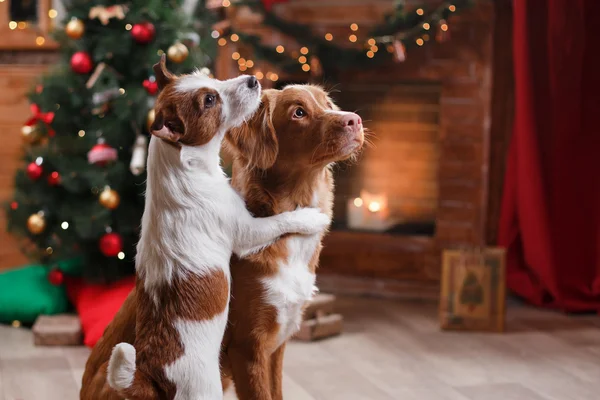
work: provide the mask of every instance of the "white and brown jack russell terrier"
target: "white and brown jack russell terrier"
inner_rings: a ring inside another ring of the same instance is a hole
[[[167,70],[164,57],[154,68],[160,92],[155,108],[156,115],[149,148],[146,200],[136,258],[136,336],[133,344],[121,343],[114,347],[107,368],[107,380],[111,388],[126,399],[221,399],[222,393],[219,359],[221,343],[227,322],[230,285],[229,263],[232,253],[244,257],[258,252],[286,233],[314,234],[323,231],[329,223],[329,217],[315,209],[307,208],[286,212],[267,218],[254,218],[246,209],[244,201],[231,187],[220,166],[219,152],[226,131],[241,124],[257,110],[261,97],[261,87],[255,77],[243,76],[225,81],[218,81],[199,73],[176,77]]]

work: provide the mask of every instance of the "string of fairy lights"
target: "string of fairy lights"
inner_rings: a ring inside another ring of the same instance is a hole
[[[13,31],[17,30],[21,30],[32,29],[33,25],[26,21],[18,21],[10,20],[8,24],[9,29]],[[34,38],[36,46],[43,46],[46,42],[46,36],[39,34]],[[48,16],[52,21],[58,17],[58,11],[54,9],[48,9]],[[6,0],[0,0],[0,3],[4,2]]]
[[[368,64],[369,60],[387,57],[378,57],[384,53],[397,62],[403,62],[406,58],[406,47],[411,46],[421,47],[433,39],[440,43],[449,39],[449,25],[446,18],[458,10],[458,6],[468,5],[466,0],[456,0],[452,2],[443,2],[430,10],[420,7],[408,12],[400,11],[404,14],[401,26],[394,31],[394,27],[380,27],[365,33],[356,22],[349,24],[347,33],[324,32],[320,36],[309,31],[309,27],[295,23],[290,23],[254,4],[255,9],[263,13],[263,24],[279,29],[284,36],[293,36],[297,46],[290,45],[287,49],[283,44],[269,45],[263,44],[260,37],[237,31],[229,24],[224,28],[217,28],[212,32],[212,36],[222,48],[233,43],[231,55],[232,60],[236,61],[240,72],[252,71],[258,79],[267,79],[275,82],[280,78],[276,72],[270,71],[264,73],[260,68],[265,66],[255,60],[263,60],[274,69],[292,72],[296,69],[312,75],[321,76],[324,67],[343,67],[343,63],[356,65],[357,61]],[[242,44],[253,49],[253,60],[240,54]],[[253,6],[247,2],[237,2],[233,3],[229,0],[222,0],[222,7],[246,5]],[[373,34],[387,29],[393,31],[386,34]]]

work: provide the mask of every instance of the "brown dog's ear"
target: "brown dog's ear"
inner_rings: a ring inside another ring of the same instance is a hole
[[[159,62],[153,66],[153,69],[158,86],[159,90],[161,90],[174,79],[173,74],[167,69],[166,64],[166,55],[162,54]]]
[[[275,162],[279,149],[275,130],[272,119],[272,113],[275,107],[278,90],[265,90],[262,95],[261,104],[258,110],[248,122],[239,127],[231,129],[228,133],[226,137],[227,144],[237,153],[248,161],[249,166],[261,169],[269,169]]]
[[[164,118],[163,113],[160,111],[156,113],[155,119],[150,128],[151,134],[156,136],[162,139],[175,143],[179,141],[184,134],[174,131],[170,128],[170,124],[164,124]]]

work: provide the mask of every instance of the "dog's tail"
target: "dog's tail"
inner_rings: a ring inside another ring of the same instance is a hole
[[[113,389],[121,396],[128,399],[158,399],[158,394],[151,380],[144,374],[136,370],[136,350],[131,344],[125,343],[120,343],[113,348],[108,365],[107,372],[107,380],[109,385]]]

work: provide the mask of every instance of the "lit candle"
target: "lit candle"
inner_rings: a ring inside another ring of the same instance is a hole
[[[347,218],[348,226],[353,229],[377,231],[381,232],[390,228],[394,223],[390,220],[389,215],[388,200],[386,194],[376,195],[363,190],[357,198],[349,200],[347,206]]]

